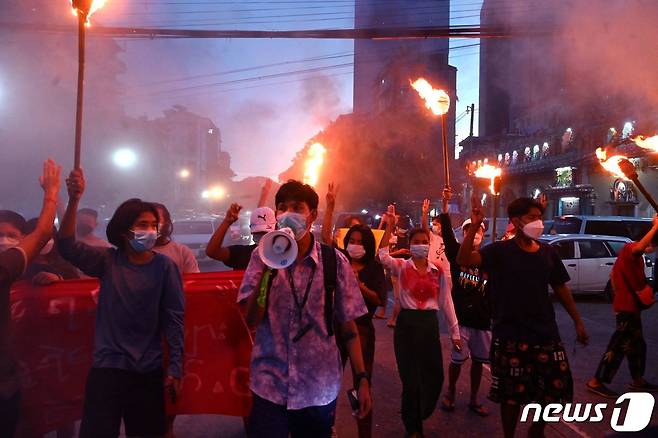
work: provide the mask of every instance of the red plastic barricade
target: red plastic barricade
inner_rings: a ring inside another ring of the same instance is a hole
[[[39,435],[74,422],[81,418],[85,382],[92,360],[95,312],[99,284],[97,280],[63,281],[46,287],[36,287],[24,282],[17,283],[11,292],[12,342],[22,380],[22,401],[21,422],[28,435]],[[248,329],[235,302],[243,272],[221,272],[184,275],[184,286],[186,298],[184,375],[182,381],[182,393],[177,403],[166,408],[170,414],[216,414],[245,416],[249,413],[251,399],[248,387],[248,370],[252,344]]]

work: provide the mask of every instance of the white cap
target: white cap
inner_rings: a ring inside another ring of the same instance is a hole
[[[470,218],[467,218],[463,223],[461,227],[462,229],[468,225],[470,225],[472,222]],[[485,226],[483,221],[480,225],[482,229],[486,231]]]
[[[269,232],[275,230],[277,221],[276,223],[275,212],[271,208],[267,207],[259,207],[252,212],[250,219],[250,225],[251,233],[265,232]]]

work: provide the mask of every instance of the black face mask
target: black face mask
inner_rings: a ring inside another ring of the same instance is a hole
[[[76,231],[79,236],[87,236],[94,232],[94,228],[87,224],[78,224],[76,227]]]

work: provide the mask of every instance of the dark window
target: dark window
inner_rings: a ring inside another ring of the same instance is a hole
[[[559,255],[562,260],[575,259],[575,248],[574,241],[559,241],[552,245],[557,251]]]
[[[587,220],[585,228],[585,234],[606,235],[625,237],[628,237],[629,232],[626,226],[623,222],[619,221],[591,220]]]
[[[624,247],[625,243],[626,242],[620,241],[615,241],[609,240],[611,241],[606,241],[606,243],[611,252],[614,256],[618,256],[620,251]]]
[[[644,235],[651,229],[652,223],[651,221],[625,221],[624,222],[628,230],[628,237],[635,241],[641,240]]]
[[[591,240],[579,240],[578,242],[580,250],[580,256],[582,259],[601,258],[606,258],[611,256],[603,241]]]
[[[568,218],[555,218],[553,225],[553,230],[558,234],[580,234],[582,220],[577,218],[570,217]]]

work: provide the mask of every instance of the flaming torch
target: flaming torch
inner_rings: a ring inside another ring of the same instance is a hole
[[[474,177],[491,180],[489,186],[490,192],[493,198],[493,208],[492,214],[493,218],[492,229],[492,244],[496,241],[497,218],[499,203],[501,183],[502,183],[502,169],[488,164],[485,164],[474,171]]]
[[[304,183],[314,186],[317,184],[319,177],[320,170],[324,162],[324,156],[326,153],[326,148],[320,143],[314,143],[309,148],[307,155],[307,159],[304,166],[304,175],[303,179]]]
[[[652,196],[639,180],[639,176],[633,164],[624,155],[616,155],[608,156],[607,151],[601,147],[596,150],[596,155],[603,168],[617,177],[632,181],[652,206],[657,213],[658,211],[658,204]],[[637,139],[633,140],[637,143]]]
[[[84,80],[85,46],[86,26],[89,26],[89,18],[97,11],[104,6],[107,0],[71,0],[71,4],[73,12],[78,18],[78,70],[77,93],[76,119],[74,165],[76,169],[80,168],[82,129],[83,98]]]
[[[450,105],[450,97],[445,91],[438,89],[434,89],[428,81],[422,78],[420,78],[410,84],[417,91],[419,95],[425,102],[425,106],[432,111],[433,114],[441,117],[443,154],[444,168],[445,187],[449,189],[450,183],[448,161],[449,152],[448,147],[445,116],[449,109]]]

